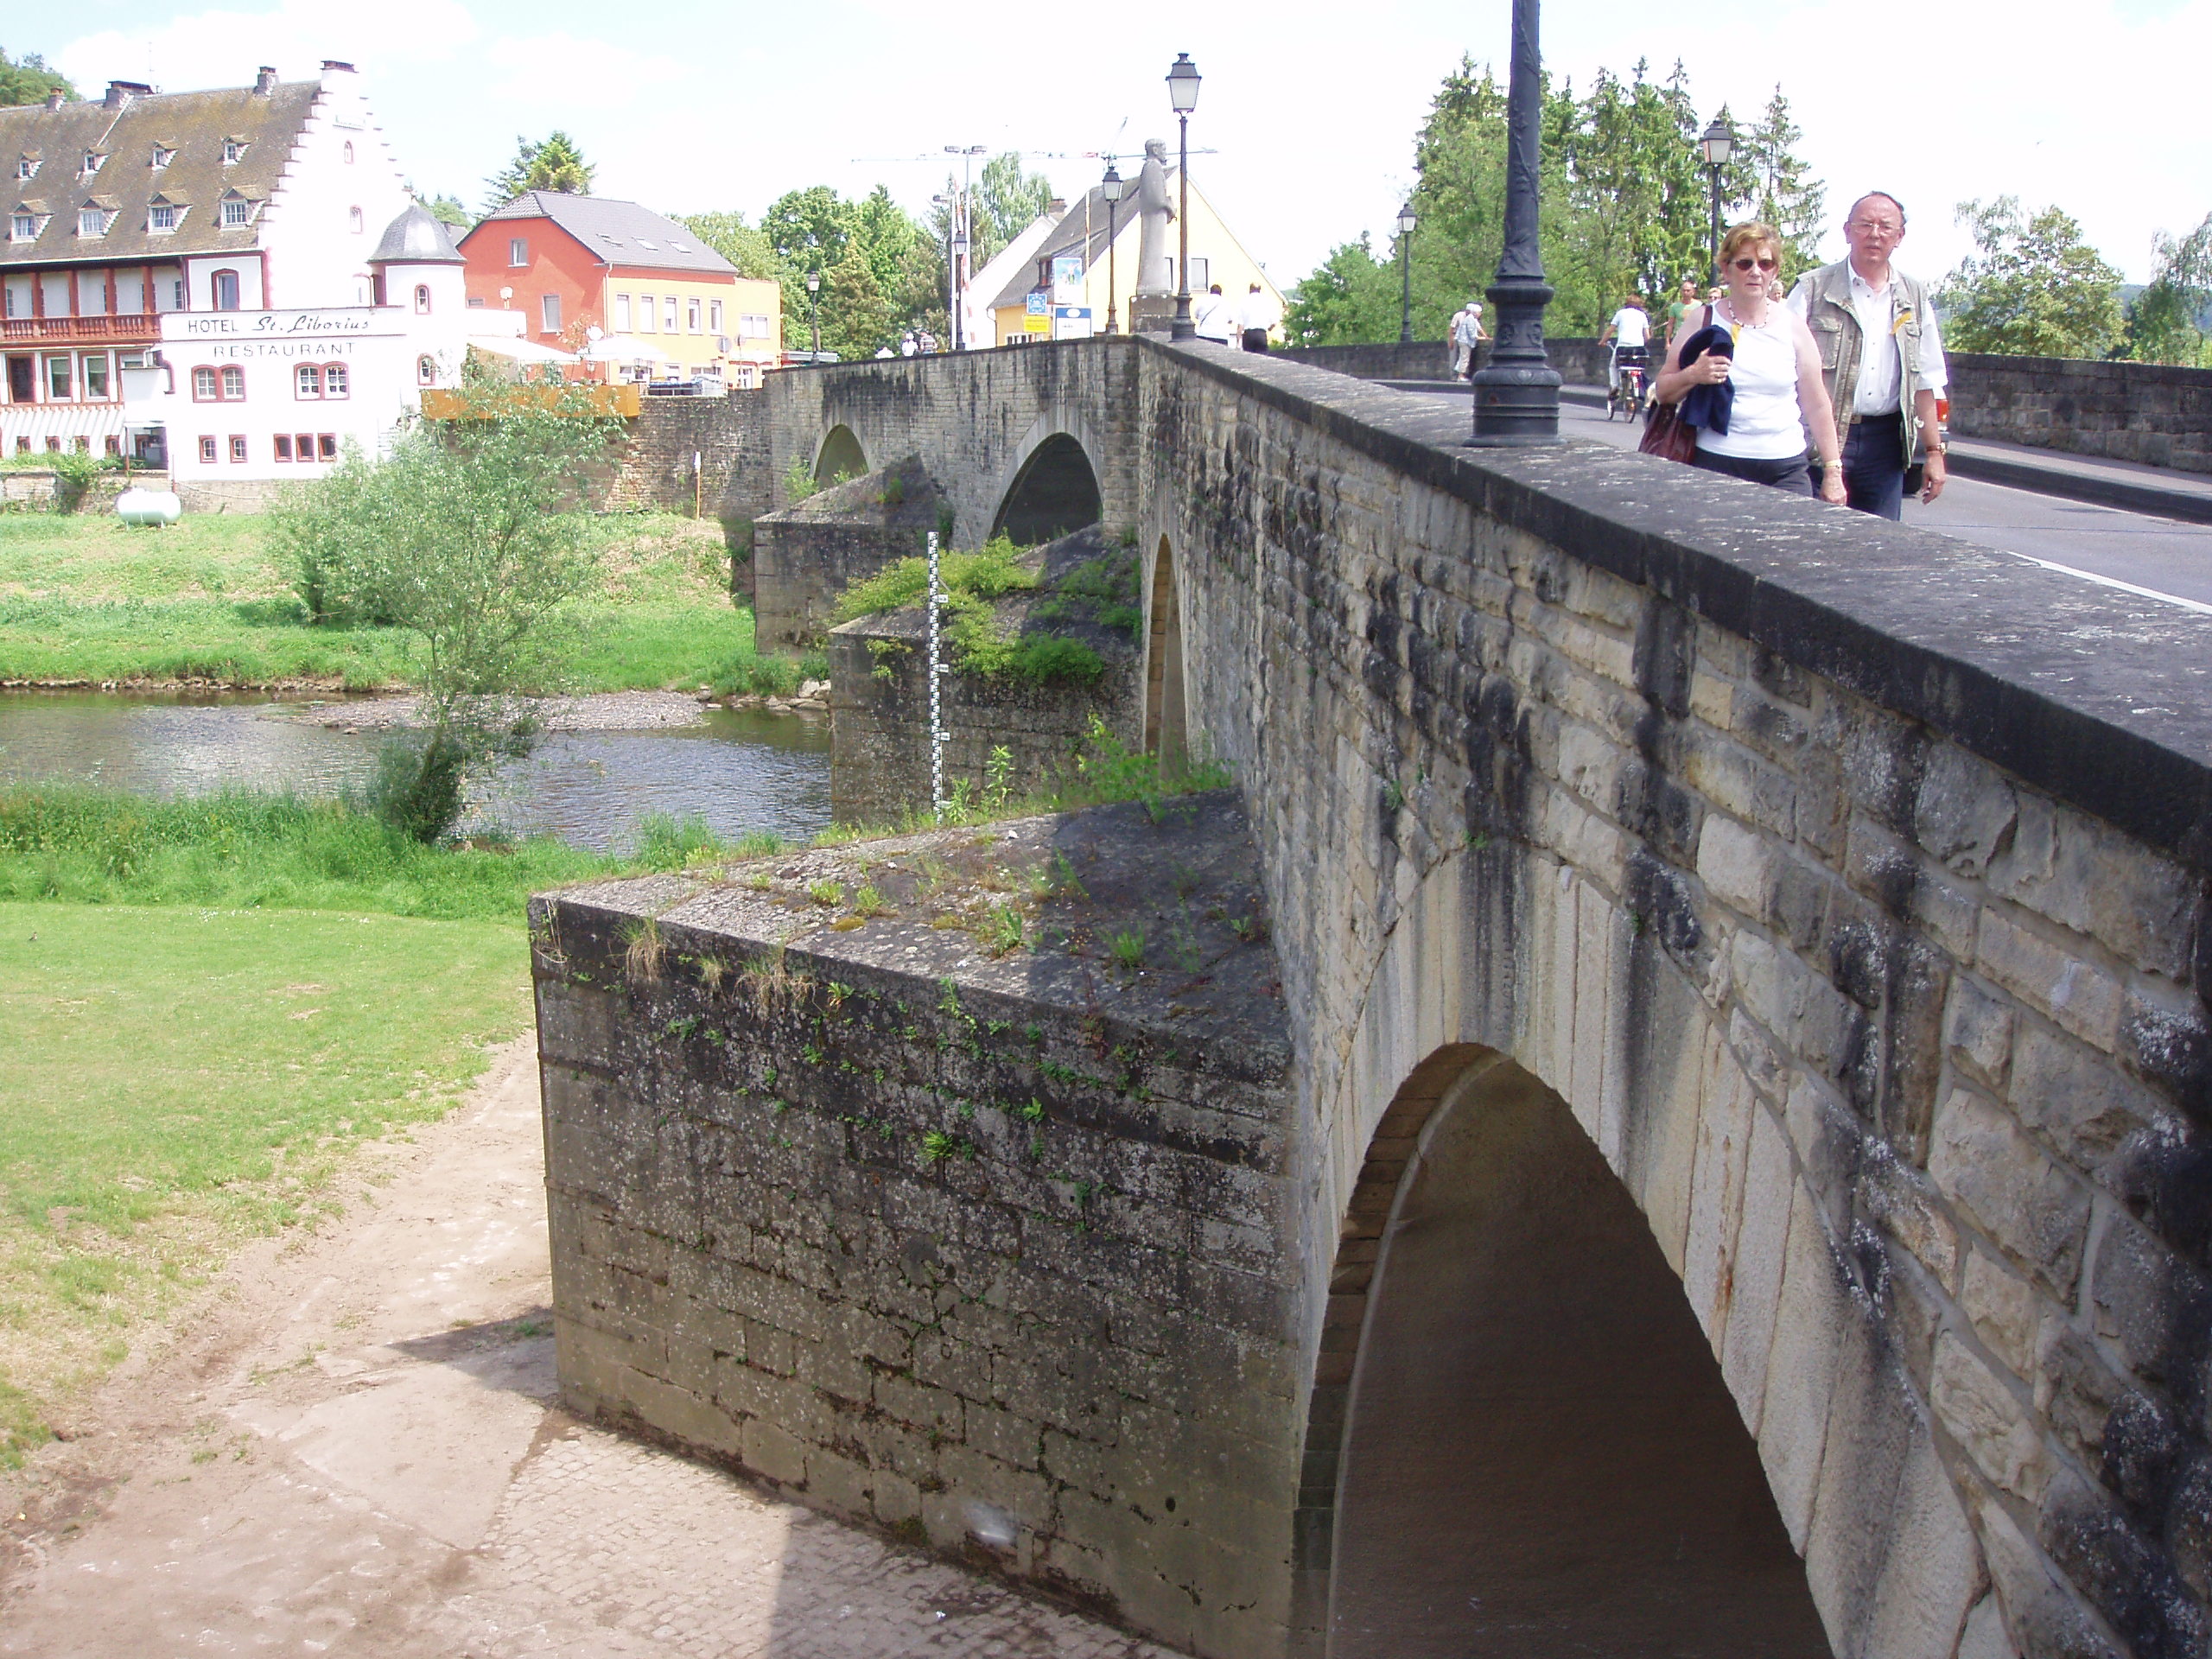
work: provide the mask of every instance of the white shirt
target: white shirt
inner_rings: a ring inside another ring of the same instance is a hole
[[[1230,340],[1234,324],[1234,309],[1225,295],[1216,295],[1210,291],[1193,298],[1192,313],[1194,333],[1199,337],[1224,342]]]
[[[1241,327],[1245,329],[1269,330],[1281,321],[1281,311],[1265,289],[1256,292],[1248,292],[1240,307],[1239,316]]]
[[[1608,326],[1614,333],[1617,343],[1622,346],[1638,347],[1647,346],[1649,338],[1650,323],[1648,315],[1640,308],[1624,306],[1615,313]]]
[[[1784,460],[1805,454],[1806,434],[1797,393],[1798,361],[1794,322],[1777,307],[1770,307],[1763,325],[1735,327],[1724,313],[1715,320],[1735,328],[1734,354],[1728,381],[1733,390],[1728,432],[1724,435],[1702,428],[1697,429],[1700,449],[1742,459]]]
[[[1902,293],[1893,282],[1875,289],[1860,275],[1854,264],[1847,268],[1852,308],[1861,333],[1861,354],[1854,391],[1853,413],[1861,417],[1899,412],[1902,395],[1902,361],[1895,332],[1899,321],[1894,312]],[[1931,302],[1929,315],[1921,319],[1921,384],[1941,397],[1948,389],[1948,375],[1938,323]],[[1802,317],[1809,315],[1812,283],[1801,281],[1790,295],[1789,303]]]
[[[1455,315],[1452,321],[1452,338],[1456,343],[1471,346],[1478,342],[1481,313],[1480,307],[1470,304]]]

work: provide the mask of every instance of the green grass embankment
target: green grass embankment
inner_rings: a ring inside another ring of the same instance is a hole
[[[311,626],[257,515],[194,515],[165,530],[130,529],[108,514],[0,513],[0,683],[149,684],[192,681],[239,687],[397,688],[409,682],[419,645],[401,630]],[[563,653],[571,689],[589,691],[683,687],[746,677],[754,660],[752,613],[729,601],[726,550],[717,524],[664,515],[631,515],[593,520],[606,572],[602,593],[578,609],[571,649]]]

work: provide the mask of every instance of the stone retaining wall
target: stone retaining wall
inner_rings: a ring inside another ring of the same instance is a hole
[[[1000,1572],[1205,1655],[1263,1651],[1281,1610],[1294,1459],[1295,1354],[1283,1338],[1283,1103],[1288,1057],[1268,950],[1201,918],[1191,948],[1211,964],[1200,982],[1168,963],[1165,921],[1180,901],[1151,861],[1189,871],[1198,908],[1249,912],[1257,893],[1242,811],[1219,795],[1155,823],[1134,805],[992,830],[988,861],[1019,873],[971,896],[988,905],[1020,901],[1034,871],[1060,889],[1034,916],[1038,951],[990,957],[967,932],[927,913],[966,885],[973,830],[776,860],[720,887],[671,878],[575,888],[532,906],[560,1380],[568,1402],[736,1466],[823,1509]],[[1065,947],[1067,934],[1103,938],[1123,920],[1149,924],[1165,970],[1130,979]],[[898,911],[839,931],[804,889],[822,880],[882,882]]]
[[[925,553],[927,535],[940,524],[940,497],[925,472],[911,459],[819,492],[790,507],[754,518],[752,569],[757,643],[763,648],[818,645],[833,624],[836,604],[851,582],[874,575],[899,559]]]
[[[2212,371],[2132,363],[1960,353],[1951,355],[1951,430],[1960,436],[1990,439],[2197,473],[2212,472]]]

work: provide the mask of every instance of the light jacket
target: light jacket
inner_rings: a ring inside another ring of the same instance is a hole
[[[1806,292],[1805,317],[1817,349],[1837,422],[1839,446],[1848,439],[1862,353],[1863,333],[1851,302],[1851,267],[1847,259],[1814,270],[1800,279],[1800,289]],[[1918,431],[1914,416],[1916,394],[1927,387],[1920,355],[1923,321],[1932,315],[1925,285],[1892,267],[1890,276],[1896,325],[1894,331],[1901,361],[1900,405],[1903,450],[1909,466],[1918,459]]]

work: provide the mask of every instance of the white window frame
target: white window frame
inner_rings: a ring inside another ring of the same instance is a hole
[[[175,233],[181,221],[181,211],[176,204],[163,202],[149,204],[148,234],[167,235]],[[167,215],[168,221],[165,224],[159,221],[162,215]]]
[[[658,301],[655,296],[651,294],[642,294],[639,296],[639,323],[637,332],[641,334],[657,334]]]
[[[540,334],[559,335],[563,327],[561,297],[558,294],[541,294],[540,298]]]
[[[526,268],[530,263],[527,238],[509,238],[508,245],[508,268],[512,269]]]
[[[343,362],[331,362],[321,365],[321,396],[324,401],[346,400],[350,395],[350,367]]]
[[[253,223],[255,203],[250,199],[229,196],[222,201],[219,229],[247,228]]]
[[[108,210],[94,207],[84,207],[79,209],[77,233],[79,238],[92,239],[103,238],[106,234],[113,216]]]
[[[619,334],[626,334],[631,332],[632,313],[632,296],[626,293],[615,295],[615,314],[613,332]]]
[[[10,240],[15,242],[25,242],[35,240],[38,233],[38,215],[29,213],[17,213],[10,215]]]
[[[234,138],[227,138],[224,141],[223,164],[228,166],[236,164],[241,161],[247,147],[244,142]]]
[[[678,296],[671,295],[664,297],[664,327],[661,331],[673,335],[681,333],[678,324]]]

